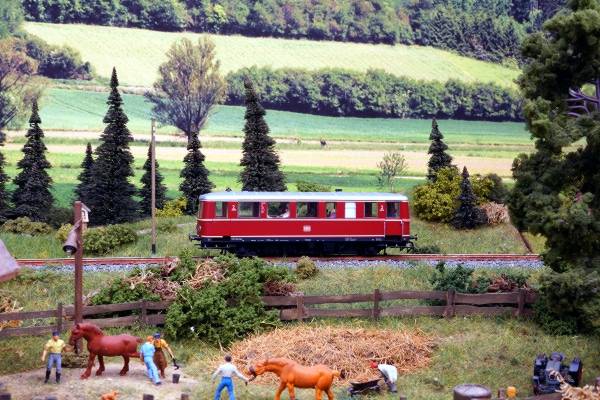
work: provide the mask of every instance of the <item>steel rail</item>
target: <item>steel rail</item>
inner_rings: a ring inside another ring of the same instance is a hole
[[[540,255],[535,254],[403,254],[399,255],[384,255],[368,257],[359,256],[310,257],[316,261],[417,261],[541,261]],[[102,257],[98,258],[83,258],[84,265],[130,265],[163,264],[172,260],[176,257]],[[49,259],[18,259],[17,262],[20,267],[59,266],[74,265],[74,259],[70,258],[53,258]],[[292,262],[297,261],[300,257],[263,257],[269,261]]]

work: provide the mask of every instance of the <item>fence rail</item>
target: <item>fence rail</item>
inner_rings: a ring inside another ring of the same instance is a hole
[[[266,296],[261,298],[266,307],[280,309],[280,319],[286,321],[313,318],[339,318],[354,317],[371,318],[407,316],[436,316],[445,317],[479,315],[487,316],[510,315],[517,317],[531,315],[531,308],[526,307],[535,302],[535,293],[521,289],[517,292],[505,293],[467,294],[456,293],[452,290],[446,291],[400,291],[382,292],[376,288],[373,293],[365,294],[331,295]],[[165,323],[165,312],[170,302],[155,302],[141,301],[137,302],[91,306],[85,306],[83,310],[84,321],[93,323],[102,328],[128,326],[137,324],[144,325],[160,325]],[[0,313],[0,322],[55,318],[55,323],[50,325],[8,328],[0,329],[0,338],[4,337],[46,334],[56,330],[61,332],[71,327],[74,314],[74,307],[58,304],[57,308],[52,310]],[[381,302],[394,300],[430,300],[440,302],[444,305],[394,305],[382,308]],[[368,308],[354,308],[332,309],[311,307],[316,305],[331,304],[351,304],[354,303],[372,303]],[[105,318],[104,314],[125,313],[131,311],[131,315]]]

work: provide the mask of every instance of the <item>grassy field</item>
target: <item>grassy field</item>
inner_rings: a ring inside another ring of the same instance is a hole
[[[328,140],[386,142],[407,143],[427,143],[431,127],[431,120],[339,117],[329,117],[280,111],[268,110],[266,118],[272,135],[277,138],[298,138],[304,140],[318,140],[322,138]],[[107,93],[53,88],[48,90],[41,104],[41,116],[44,129],[51,130],[84,131],[101,131],[104,127],[102,120],[106,111]],[[524,123],[450,120],[440,120],[440,127],[446,138],[448,144],[465,144],[497,146],[512,145],[531,146],[530,134],[526,131]],[[241,136],[244,123],[244,107],[230,106],[219,106],[211,117],[208,124],[202,131],[202,135],[217,136]],[[151,108],[141,95],[123,94],[124,108],[129,118],[129,127],[133,132],[144,133],[149,132]],[[172,134],[177,132],[176,128],[169,126],[159,128],[159,133]]]
[[[290,67],[313,69],[338,67],[364,71],[368,69],[382,69],[399,76],[407,76],[418,79],[446,81],[451,78],[467,81],[493,82],[510,87],[520,71],[499,65],[479,61],[441,50],[428,47],[397,45],[381,45],[267,38],[254,38],[238,36],[210,35],[216,44],[218,58],[221,62],[223,73],[255,65],[277,68]],[[184,37],[196,40],[202,35],[190,33],[172,33],[135,29],[69,24],[62,25],[27,22],[24,28],[30,33],[35,34],[51,44],[71,46],[80,52],[84,60],[91,62],[99,76],[109,77],[113,66],[117,67],[122,83],[130,85],[151,86],[156,77],[158,66],[165,61],[165,53],[174,41]]]
[[[417,330],[432,336],[437,344],[429,366],[409,374],[400,374],[398,385],[400,392],[415,400],[429,400],[450,399],[454,385],[467,382],[484,384],[494,389],[514,384],[523,396],[530,392],[530,378],[533,360],[539,352],[563,351],[568,358],[580,356],[584,364],[584,379],[587,383],[600,373],[600,340],[595,336],[554,336],[544,333],[532,322],[513,319],[475,317],[447,319],[418,317],[414,318],[383,318],[378,321],[358,319],[334,320],[315,320],[305,323],[306,326],[332,325],[351,328],[359,327],[372,329]],[[384,267],[355,270],[322,271],[317,277],[299,284],[299,288],[308,293],[356,293],[369,291],[376,287],[420,290],[430,288],[426,280],[432,268],[421,266],[402,270]],[[22,279],[0,284],[0,292],[14,294],[26,310],[54,307],[57,301],[69,302],[73,295],[69,275],[36,274]],[[200,382],[193,393],[194,398],[209,398],[213,389],[208,381],[218,349],[196,340],[170,341],[178,357],[185,365],[185,373],[198,378]],[[3,361],[0,365],[0,375],[40,367],[39,353],[46,338],[32,337],[2,340]],[[246,389],[241,384],[238,388],[240,397],[261,400],[271,399],[275,387],[251,385]],[[86,291],[108,284],[115,274],[86,273],[84,279]],[[135,327],[119,329],[139,335],[150,333],[149,329]],[[313,391],[297,391],[299,400],[314,399]],[[336,398],[345,399],[345,387],[336,387]],[[118,385],[118,380],[111,380],[107,391]],[[383,394],[376,398],[387,400],[398,398]],[[125,392],[123,400],[139,398]]]

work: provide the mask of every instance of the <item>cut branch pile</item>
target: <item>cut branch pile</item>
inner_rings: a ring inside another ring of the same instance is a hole
[[[335,370],[344,372],[346,378],[335,381],[339,384],[354,381],[364,381],[381,377],[378,371],[370,368],[369,361],[374,360],[395,365],[400,373],[406,373],[426,367],[430,360],[435,345],[432,338],[419,331],[405,331],[326,327],[293,327],[274,330],[268,333],[251,337],[232,346],[231,354],[238,367],[247,374],[250,365],[266,358],[285,357],[304,365],[324,364]],[[272,384],[277,378],[272,374],[266,374],[256,379],[259,382]]]
[[[513,279],[508,276],[502,273],[501,275],[493,279],[488,288],[488,292],[512,292],[517,290],[521,288],[526,289],[530,289],[527,283],[521,285]]]
[[[266,281],[263,286],[263,292],[265,296],[288,296],[296,293],[296,288],[294,283],[281,281]]]
[[[583,387],[574,387],[568,384],[560,373],[553,371],[552,374],[560,383],[560,392],[562,396],[562,400],[600,400],[600,392],[598,391],[598,387],[594,386],[586,385]]]
[[[10,297],[6,295],[0,294],[0,313],[18,312],[22,310],[22,308],[19,308],[17,301]],[[16,328],[22,325],[22,321],[18,320],[13,321],[0,321],[0,331],[6,328]]]
[[[180,284],[160,277],[153,273],[144,271],[139,275],[132,276],[127,278],[127,282],[132,289],[139,285],[143,285],[152,292],[158,294],[163,301],[169,301],[175,299],[180,288]]]
[[[213,283],[217,283],[221,281],[225,278],[224,273],[222,267],[218,263],[211,259],[203,259],[198,262],[196,268],[194,275],[185,282],[191,287],[195,289],[199,289],[203,287],[207,282]]]

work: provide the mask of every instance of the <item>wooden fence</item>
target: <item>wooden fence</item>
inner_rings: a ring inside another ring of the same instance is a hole
[[[469,294],[456,293],[452,290],[446,291],[404,291],[382,292],[376,289],[372,294],[357,294],[333,296],[274,296],[262,297],[266,306],[281,309],[280,320],[300,320],[310,318],[323,318],[330,317],[339,318],[352,317],[375,318],[391,316],[438,316],[445,317],[479,315],[487,316],[512,315],[517,317],[530,315],[532,311],[526,306],[535,302],[535,296],[533,292],[522,289],[517,292],[503,293]],[[414,305],[381,307],[381,302],[392,300],[432,300],[445,303],[442,305]],[[332,309],[308,307],[312,305],[343,303],[364,303],[366,302],[373,304],[368,308],[356,308]]]
[[[350,317],[377,318],[391,316],[437,316],[449,318],[455,316],[481,315],[486,316],[511,315],[518,317],[530,315],[531,309],[526,306],[535,302],[535,293],[524,290],[508,293],[466,294],[456,293],[452,290],[448,291],[401,291],[383,292],[376,290],[372,293],[329,296],[268,296],[261,298],[268,308],[280,309],[280,318],[284,321],[331,317],[340,318]],[[165,323],[165,310],[169,307],[169,302],[155,302],[142,301],[138,302],[91,306],[84,306],[83,313],[85,322],[92,322],[101,328],[139,325],[160,325]],[[60,304],[54,310],[0,313],[0,322],[9,321],[19,321],[54,318],[56,323],[49,325],[6,328],[0,331],[0,337],[47,334],[55,330],[62,332],[72,325],[74,310],[73,306],[64,306]],[[435,300],[444,305],[393,305],[383,308],[380,303],[394,300]],[[310,307],[316,305],[341,303],[370,303],[370,307],[356,308],[333,309]],[[130,315],[106,318],[102,315],[116,313],[129,313]]]

